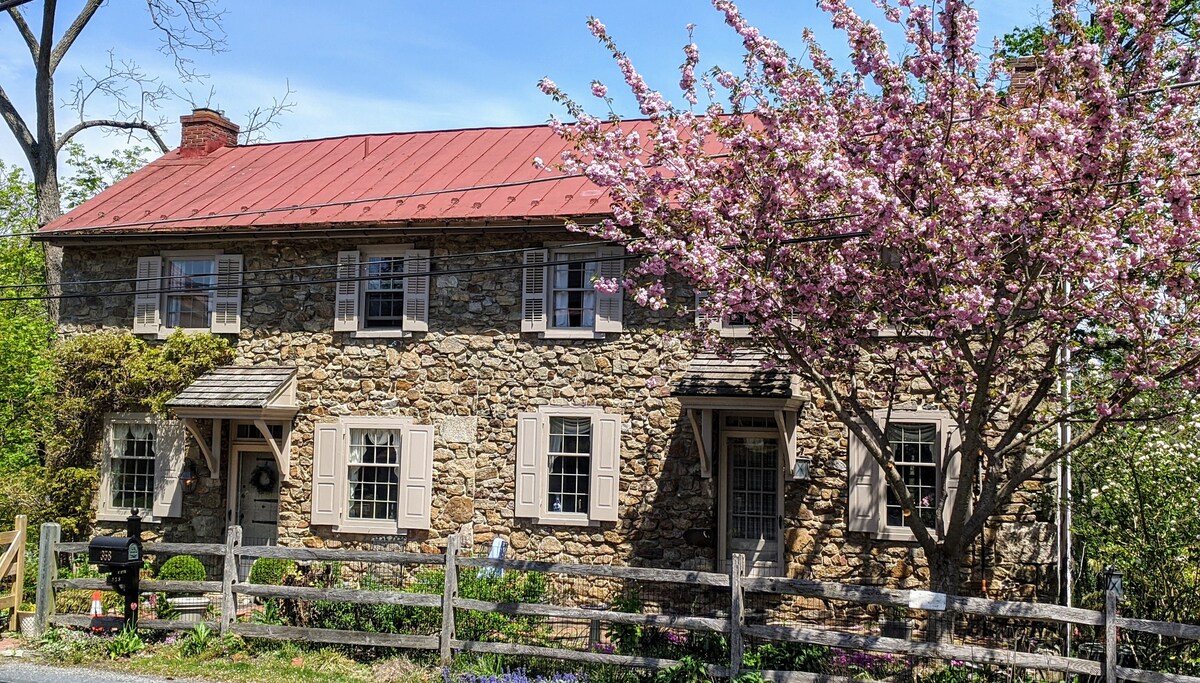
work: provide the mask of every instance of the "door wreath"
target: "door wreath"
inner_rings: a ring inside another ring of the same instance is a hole
[[[274,491],[278,481],[278,477],[275,469],[268,464],[261,464],[251,472],[249,479],[250,484],[260,493],[269,493]]]

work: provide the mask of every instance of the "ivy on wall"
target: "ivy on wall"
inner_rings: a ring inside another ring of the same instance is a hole
[[[51,420],[53,426],[46,438],[46,464],[49,469],[93,466],[96,445],[101,441],[104,415],[117,412],[152,412],[165,415],[165,403],[203,373],[233,359],[233,347],[224,339],[207,333],[185,333],[177,331],[160,344],[150,344],[126,332],[102,332],[77,336],[60,343],[53,349],[58,389]]]

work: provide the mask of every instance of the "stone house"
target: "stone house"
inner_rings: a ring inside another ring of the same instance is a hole
[[[47,226],[39,239],[62,247],[64,291],[103,292],[63,301],[59,325],[63,336],[119,328],[155,340],[178,329],[226,336],[236,347],[236,361],[201,378],[169,402],[171,417],[112,415],[96,452],[102,475],[96,525],[107,529],[137,507],[149,512],[149,529],[169,540],[221,541],[227,524],[241,523],[247,543],[436,550],[451,533],[465,533],[481,546],[505,537],[513,557],[719,570],[734,552],[747,553],[752,573],[912,587],[922,585],[921,559],[873,463],[795,377],[764,369],[748,349],[729,360],[695,352],[678,334],[698,322],[640,307],[592,288],[593,278],[620,273],[622,249],[564,229],[564,218],[593,222],[608,212],[607,195],[584,179],[536,169],[532,158],[557,159],[564,143],[546,126],[369,135],[239,146],[236,126],[215,111],[200,109],[182,118],[183,145]],[[973,578],[1029,588],[1053,576],[1053,528],[1025,501],[996,522],[977,556]],[[941,461],[951,430],[939,410],[912,410],[897,419],[896,444],[911,456],[903,470],[924,499],[953,484],[954,464]],[[717,321],[722,336],[744,337],[744,327]],[[680,287],[673,297],[687,307],[697,294]]]

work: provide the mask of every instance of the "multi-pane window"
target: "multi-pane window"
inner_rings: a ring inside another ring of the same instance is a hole
[[[209,329],[211,325],[213,290],[216,284],[216,266],[213,256],[173,257],[165,260],[164,326],[168,328]]]
[[[405,257],[401,255],[368,255],[365,262],[365,274],[368,278],[363,289],[364,293],[362,327],[367,329],[388,328],[402,328],[404,313],[405,281],[403,277],[405,270]]]
[[[733,539],[772,541],[777,540],[778,490],[778,441],[773,438],[751,437],[730,437],[728,447],[729,458],[730,534]]]
[[[139,509],[145,511],[152,507],[155,477],[155,434],[152,426],[144,424],[115,424],[114,428],[114,448],[111,459],[111,507],[117,509]]]
[[[400,434],[398,430],[349,429],[348,481],[348,507],[347,516],[352,519],[371,520],[396,520],[399,486],[400,446]]]
[[[589,328],[595,325],[596,299],[595,281],[598,275],[598,262],[586,260],[596,256],[592,253],[566,252],[554,252],[553,257],[550,299],[551,305],[551,325],[556,328]]]
[[[589,510],[589,500],[592,445],[592,421],[590,417],[574,417],[552,416],[549,420],[549,469],[547,507],[546,512],[587,514]]]
[[[937,429],[935,424],[893,424],[888,425],[887,436],[894,462],[915,504],[916,511],[927,526],[932,526],[936,518],[937,492]],[[899,500],[889,486],[887,491],[886,510],[886,526],[906,526],[903,509]]]

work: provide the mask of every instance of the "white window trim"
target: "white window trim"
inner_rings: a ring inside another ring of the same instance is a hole
[[[352,334],[356,338],[407,338],[413,335],[413,331],[397,327],[365,328],[366,317],[367,280],[359,280],[358,285],[358,329]],[[401,244],[358,246],[357,249],[360,253],[359,276],[365,276],[369,257],[376,256],[387,256],[408,259],[410,251],[416,247],[413,243]],[[408,278],[402,278],[404,296],[408,297]]]
[[[597,259],[597,277],[608,277],[623,271],[623,261],[602,261],[623,250],[620,246],[612,245],[578,246],[570,242],[545,242],[541,251],[544,255],[541,302],[543,320],[536,330],[528,329],[529,321],[523,321],[524,331],[536,331],[540,339],[578,339],[582,340],[605,339],[609,333],[619,334],[623,332],[624,307],[623,302],[624,292],[620,289],[614,296],[596,290],[594,296],[593,325],[589,327],[557,327],[553,326],[554,308],[554,297],[553,274],[557,256],[563,254],[577,254],[585,257],[580,261],[587,262],[591,259]],[[615,297],[617,311],[622,319],[615,323],[617,329],[605,330],[596,329],[605,324],[600,310],[607,297]],[[525,271],[521,271],[524,295],[529,298],[528,281]],[[526,264],[531,262],[527,253]]]
[[[122,425],[148,425],[154,428],[155,438],[155,455],[154,486],[149,507],[138,510],[144,523],[158,523],[162,521],[161,516],[154,513],[159,496],[163,494],[162,487],[171,474],[163,467],[164,461],[174,460],[181,465],[187,453],[169,454],[164,450],[170,446],[164,431],[166,420],[150,413],[122,413],[105,415],[104,422],[102,451],[100,461],[100,479],[98,488],[97,521],[124,522],[132,513],[132,508],[115,507],[111,504],[113,480],[112,459],[116,449],[116,428]],[[187,449],[187,441],[182,439],[177,447]],[[174,472],[174,479],[178,480],[178,472]]]
[[[529,516],[539,524],[565,526],[598,526],[603,522],[593,518],[597,502],[594,496],[589,495],[589,510],[588,514],[553,512],[547,510],[550,474],[549,451],[549,420],[553,417],[589,417],[592,422],[592,451],[589,457],[589,487],[597,474],[600,454],[596,451],[601,439],[598,418],[605,416],[618,419],[622,426],[617,435],[618,469],[620,464],[621,436],[624,420],[617,415],[608,413],[601,407],[555,406],[539,406],[535,412],[538,420],[536,443],[536,515]]]
[[[160,252],[159,256],[162,260],[162,272],[159,288],[166,289],[170,276],[168,272],[168,262],[175,258],[187,258],[208,257],[213,263],[215,278],[216,266],[216,257],[224,254],[223,250],[171,250]],[[210,321],[209,326],[204,328],[178,328],[168,327],[166,323],[168,293],[164,291],[159,295],[160,317],[161,322],[157,338],[166,339],[178,329],[188,334],[205,333],[211,332],[212,325],[211,321],[213,308],[215,301],[215,290],[209,290],[207,293],[209,297],[209,308],[208,312]]]
[[[413,243],[400,244],[360,245],[351,250],[338,252],[337,278],[347,278],[335,286],[334,332],[348,332],[353,338],[374,339],[394,339],[411,337],[417,332],[427,332],[430,312],[431,274],[429,267],[432,252],[427,249],[416,249]],[[411,317],[410,327],[406,327],[403,321],[399,327],[364,328],[366,316],[367,280],[363,279],[366,274],[366,264],[371,256],[390,256],[405,259],[405,275],[402,279],[404,295],[404,321],[409,321],[410,301],[419,302],[423,299],[423,317]],[[420,274],[409,272],[409,263],[414,263],[423,268]],[[414,283],[421,278],[420,287],[414,288]]]
[[[405,469],[413,465],[404,459],[418,457],[424,462],[426,454],[416,454],[414,446],[415,432],[420,431],[429,441],[428,463],[432,469],[432,426],[418,425],[413,418],[402,416],[345,416],[332,423],[323,423],[317,427],[336,427],[334,450],[332,493],[335,510],[329,515],[337,520],[328,523],[313,520],[314,524],[332,526],[335,532],[342,533],[405,536],[412,528],[428,528],[429,519],[432,515],[430,509],[423,510],[425,526],[405,525],[403,520],[406,501],[406,482]],[[400,432],[401,451],[398,475],[397,508],[397,518],[393,520],[354,519],[349,517],[349,451],[350,431],[353,429],[395,430]],[[427,483],[424,497],[432,504],[432,471],[425,472]],[[318,463],[314,462],[314,498],[316,493]],[[314,444],[314,461],[317,457],[318,444]],[[310,505],[315,505],[315,501],[310,501]]]
[[[947,489],[946,485],[952,463],[948,462],[946,455],[958,442],[957,425],[946,410],[904,409],[882,409],[873,411],[872,417],[882,430],[885,426],[885,420],[892,424],[931,424],[936,427],[935,462],[936,476],[935,489],[939,497],[943,497],[940,502],[941,510],[938,519],[943,522],[948,518],[946,507],[952,504],[953,497]],[[886,516],[887,484],[882,475],[882,470],[864,445],[853,433],[849,431],[850,460],[854,462],[856,457],[863,458],[868,467],[875,467],[878,473],[879,497],[874,511],[876,528],[870,535],[879,540],[915,542],[916,538],[911,529],[906,526],[888,526]],[[848,487],[853,488],[854,467],[848,470]],[[935,537],[940,537],[945,530],[933,527],[930,531]],[[961,453],[957,453],[955,457],[961,459]]]

